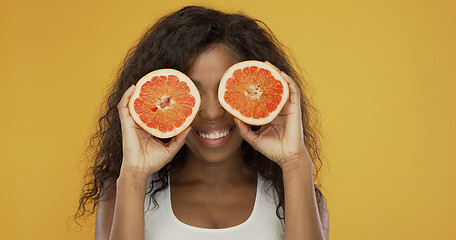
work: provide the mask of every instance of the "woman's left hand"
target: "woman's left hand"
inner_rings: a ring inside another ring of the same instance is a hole
[[[252,131],[249,126],[238,119],[234,120],[239,129],[241,135],[252,147],[283,168],[283,165],[289,160],[295,160],[298,158],[306,158],[310,162],[309,156],[306,148],[304,142],[300,101],[300,92],[295,82],[285,73],[280,71],[281,75],[288,84],[289,88],[289,99],[279,114],[271,123],[264,125],[257,131]]]

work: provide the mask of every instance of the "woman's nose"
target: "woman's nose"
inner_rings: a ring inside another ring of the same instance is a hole
[[[200,107],[199,114],[201,118],[209,120],[213,120],[224,116],[226,112],[219,102],[217,92],[216,93],[206,94],[202,97],[202,99]]]

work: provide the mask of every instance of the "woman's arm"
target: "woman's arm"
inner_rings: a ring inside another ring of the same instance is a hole
[[[300,157],[286,161],[282,166],[285,195],[285,240],[292,239],[328,239],[328,221],[326,207],[324,201],[322,201],[322,211],[320,211],[317,202],[313,180],[312,167],[312,163],[307,156],[300,156]]]
[[[113,180],[111,179],[110,181],[106,181],[102,189],[102,194],[100,198],[97,206],[96,221],[96,225],[95,240],[105,240],[109,239],[111,228],[113,218],[114,210],[116,199],[116,188],[115,179]]]
[[[318,202],[319,213],[322,226],[325,238],[327,240],[329,239],[329,216],[327,206],[325,201],[323,197],[320,202]]]
[[[143,180],[137,176],[126,176],[126,174],[122,174],[113,185],[109,186],[113,181],[108,181],[106,185],[109,187],[103,189],[103,194],[100,199],[97,207],[96,226],[96,231],[95,240],[122,239],[144,239],[144,203],[146,188],[146,180]]]
[[[147,179],[140,175],[126,174],[121,173],[116,183],[116,199],[113,213],[112,228],[110,232],[110,239],[144,239],[144,203]]]
[[[186,137],[190,131],[190,128],[176,136],[169,142],[165,144],[153,137],[136,124],[129,113],[128,107],[128,103],[135,89],[133,84],[124,94],[118,105],[119,116],[121,121],[122,135],[122,147],[123,155],[122,164],[119,176],[115,181],[115,186],[107,187],[99,201],[97,212],[96,237],[97,240],[114,239],[144,240],[144,203],[146,191],[147,180],[149,176],[160,169],[167,163],[171,161],[174,156],[184,143]],[[107,186],[111,185],[109,184],[107,180]]]
[[[283,174],[285,206],[285,239],[288,240],[321,240],[325,239],[314,188],[313,177],[313,167],[304,140],[300,101],[301,94],[295,82],[285,73],[281,72],[283,78],[287,81],[290,92],[289,99],[277,117],[269,124],[262,126],[259,131],[254,132],[244,123],[236,119],[235,122],[239,129],[241,135],[251,146],[276,163],[281,167]]]

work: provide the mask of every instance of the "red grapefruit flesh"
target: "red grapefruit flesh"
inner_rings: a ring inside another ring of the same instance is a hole
[[[252,125],[264,125],[272,121],[279,113],[288,99],[289,93],[288,85],[279,72],[271,65],[264,62],[256,61],[244,61],[233,65],[226,71],[221,80],[219,85],[218,94],[219,101],[224,108],[231,114],[245,123]]]
[[[191,123],[197,114],[201,101],[199,93],[193,82],[184,74],[179,71],[172,69],[161,69],[152,72],[146,75],[139,80],[132,96],[129,102],[129,108],[130,114],[136,123],[149,133],[159,138],[169,138],[178,134],[187,128]]]

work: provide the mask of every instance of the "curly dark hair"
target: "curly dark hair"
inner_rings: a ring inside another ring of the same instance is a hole
[[[323,199],[320,189],[319,173],[322,165],[319,113],[312,105],[308,96],[304,94],[307,90],[307,86],[303,78],[295,69],[285,48],[263,22],[238,13],[229,14],[199,6],[188,6],[161,18],[148,30],[135,46],[129,51],[117,76],[117,80],[109,90],[107,101],[103,107],[96,132],[90,139],[87,150],[91,168],[86,176],[86,181],[79,200],[79,206],[75,215],[76,220],[86,213],[93,214],[103,193],[102,189],[115,188],[115,180],[119,175],[122,162],[122,140],[121,125],[117,109],[117,105],[125,92],[132,84],[136,84],[139,79],[151,71],[163,68],[172,68],[177,69],[185,73],[188,61],[216,44],[222,44],[228,47],[239,61],[250,60],[269,61],[296,81],[301,91],[301,106],[304,141],[314,166],[314,173],[315,191],[318,203]],[[271,181],[278,194],[277,216],[282,219],[279,209],[284,207],[284,188],[281,168],[274,162],[268,159],[244,141],[241,146],[245,162],[256,169],[266,179]],[[155,194],[169,186],[167,175],[171,174],[182,165],[186,149],[185,144],[171,162],[158,171],[159,178],[151,182],[152,186],[156,184],[150,199],[156,205]]]

